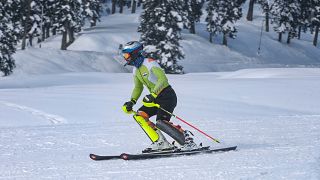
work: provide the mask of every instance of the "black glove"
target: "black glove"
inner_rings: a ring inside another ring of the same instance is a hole
[[[136,103],[137,102],[133,99],[129,101],[124,103],[123,107],[122,108],[125,113],[130,113],[133,109],[133,107]]]

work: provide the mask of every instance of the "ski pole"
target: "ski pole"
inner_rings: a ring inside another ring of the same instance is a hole
[[[207,134],[193,125],[187,122],[174,114],[161,107],[160,106],[160,105],[155,106],[162,110],[174,117],[179,120],[186,124],[195,129],[212,140],[218,143],[220,143],[220,141]]]

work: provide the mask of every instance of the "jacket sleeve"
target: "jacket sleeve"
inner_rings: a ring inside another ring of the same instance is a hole
[[[151,90],[151,92],[156,94],[157,95],[166,87],[169,85],[168,80],[163,70],[159,67],[152,67],[152,69],[151,70],[158,79],[157,83],[156,81],[155,87]]]
[[[134,76],[134,88],[132,92],[131,99],[134,99],[136,101],[138,100],[141,95],[141,94],[143,90],[143,85],[137,77],[138,76]]]

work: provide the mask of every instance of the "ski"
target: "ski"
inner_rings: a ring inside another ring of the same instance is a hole
[[[134,154],[122,153],[121,155],[111,156],[103,156],[94,154],[90,154],[90,158],[93,160],[99,161],[100,160],[111,160],[115,159],[132,160],[137,160],[150,159],[159,158],[172,157],[188,155],[205,154],[219,152],[224,152],[236,150],[237,146],[227,147],[223,148],[211,149],[207,146],[208,147],[201,147],[201,148],[189,151],[174,151],[158,152],[148,153]]]

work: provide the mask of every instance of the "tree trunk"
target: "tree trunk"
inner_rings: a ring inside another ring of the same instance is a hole
[[[291,36],[291,32],[288,32],[287,43],[288,44],[290,44]]]
[[[64,27],[64,29],[62,33],[62,37],[61,50],[67,50],[68,44],[67,39],[69,28],[69,22],[65,22]]]
[[[301,39],[301,34],[302,28],[301,24],[298,29],[298,39]]]
[[[223,45],[227,46],[227,41],[228,33],[223,33]]]
[[[22,37],[22,42],[21,49],[24,50],[25,50],[26,46],[26,39],[25,34],[23,38]]]
[[[46,30],[46,36],[45,37],[46,39],[50,37],[50,27],[48,23],[45,28]]]
[[[128,1],[130,2],[127,1],[126,0],[124,4],[127,5],[127,8],[130,9],[132,5],[131,1],[133,0]]]
[[[26,8],[25,15],[26,19],[22,19],[23,25],[23,29],[24,31],[22,39],[22,45],[21,49],[24,50],[26,47],[26,39],[30,28],[29,24],[30,20],[31,4],[31,0],[29,0],[25,1],[26,5],[25,3]],[[23,17],[23,14],[22,15]]]
[[[55,36],[57,32],[57,28],[54,27],[52,30],[52,35]]]
[[[68,31],[69,40],[67,44],[67,46],[68,46],[74,42],[75,41],[74,32],[75,31],[74,27],[70,27],[70,25],[69,24],[68,29],[67,33]]]
[[[67,31],[63,31],[62,34],[62,39],[61,50],[67,50]]]
[[[29,40],[29,44],[32,48],[33,44],[33,35],[31,33],[28,38]]]
[[[319,27],[320,29],[319,25],[317,25],[315,30],[315,34],[313,44],[315,46],[317,46],[318,39],[319,31]]]
[[[254,2],[256,0],[250,0],[249,5],[248,13],[247,14],[247,19],[248,21],[252,21],[253,20],[253,16]]]
[[[282,33],[279,33],[278,40],[280,42],[282,42]]]
[[[42,41],[46,40],[45,39],[46,34],[46,30],[45,26],[42,26],[42,32],[41,37],[42,35],[41,40]]]
[[[133,0],[132,6],[132,10],[131,13],[135,13],[136,11],[136,3],[137,5],[136,0]]]
[[[269,11],[270,10],[268,5],[268,10],[266,12],[266,17],[265,22],[266,20],[265,25],[266,30],[265,28],[266,32],[269,32],[269,28],[270,30],[269,25],[270,24],[269,21],[270,20]]]
[[[195,30],[195,22],[193,21],[189,22],[192,23],[190,25],[190,29],[189,30],[191,34],[195,34],[196,33]]]
[[[119,0],[119,4],[120,8],[119,13],[121,13],[122,15],[123,12],[124,0]]]
[[[209,38],[210,43],[214,42],[213,41],[213,34],[211,32]]]
[[[90,22],[90,26],[92,27],[96,26],[97,18],[95,17],[93,17]]]
[[[112,12],[110,13],[115,14],[116,10],[116,8],[117,0],[112,0]]]

